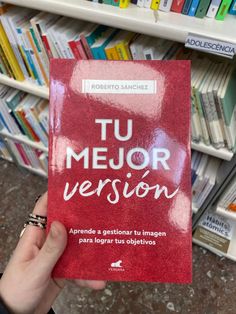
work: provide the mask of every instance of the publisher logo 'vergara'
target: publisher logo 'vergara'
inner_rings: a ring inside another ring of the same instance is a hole
[[[121,260],[119,260],[115,262],[112,262],[110,266],[109,271],[125,271],[125,268],[124,270],[122,263],[124,262]]]

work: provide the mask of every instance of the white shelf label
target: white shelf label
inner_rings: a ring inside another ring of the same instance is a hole
[[[236,54],[236,44],[234,44],[227,42],[222,41],[209,38],[189,33],[186,39],[185,46],[186,47],[214,54],[219,55],[226,57],[231,58]]]

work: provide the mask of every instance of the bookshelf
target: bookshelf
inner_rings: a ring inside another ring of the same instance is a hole
[[[224,22],[206,18],[200,19],[170,12],[169,13],[161,12],[155,12],[149,9],[139,8],[135,6],[131,6],[126,9],[120,9],[116,7],[108,5],[96,3],[90,1],[80,0],[6,0],[4,2],[58,14],[66,16],[115,27],[149,35],[156,36],[184,43],[189,32],[194,34],[211,38],[221,41],[225,41],[236,44],[236,21],[235,16],[227,16]]]
[[[25,81],[23,81],[21,82],[8,77],[6,75],[0,74],[0,83],[11,87],[17,89],[21,90],[39,97],[47,99],[49,98],[49,89],[45,87],[37,86],[36,84]]]
[[[0,83],[4,84],[13,88],[15,88],[37,96],[47,99],[49,99],[49,89],[46,87],[37,86],[36,84],[25,81],[21,82],[8,77],[0,73]],[[233,152],[230,151],[224,148],[220,149],[216,149],[210,145],[206,145],[203,143],[198,143],[192,142],[191,147],[193,149],[203,153],[205,153],[218,158],[230,161],[233,156]],[[47,148],[41,144],[36,143],[28,139],[24,136],[18,135],[13,135],[7,132],[1,131],[0,135],[13,139],[18,140],[18,141],[45,152],[48,152]]]
[[[48,153],[48,148],[44,146],[41,142],[35,142],[29,139],[24,135],[18,135],[12,134],[5,130],[1,130],[0,133],[0,137],[5,138],[7,138],[18,141],[19,142],[27,145],[31,147],[39,150],[43,152]]]

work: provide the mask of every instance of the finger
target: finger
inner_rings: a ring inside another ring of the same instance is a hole
[[[45,242],[43,246],[36,257],[33,262],[33,266],[32,267],[37,270],[38,276],[46,276],[46,277],[50,275],[53,269],[59,258],[62,254],[66,246],[67,242],[67,233],[66,229],[63,224],[57,221],[56,221],[51,224],[51,226],[48,235]]]
[[[83,280],[77,279],[73,281],[77,284],[77,285],[81,287],[85,287],[90,288],[96,290],[101,290],[105,288],[106,287],[106,283],[105,281],[93,280]]]
[[[16,248],[14,252],[14,259],[17,259],[17,261],[27,261],[32,259],[33,258],[37,255],[39,250],[42,246],[45,240],[46,236],[46,231],[36,226],[32,226],[28,225],[25,229],[23,236],[20,239]],[[33,212],[35,214],[41,215],[42,216],[46,216],[47,214],[47,193],[46,193],[42,196],[41,196],[35,205]]]

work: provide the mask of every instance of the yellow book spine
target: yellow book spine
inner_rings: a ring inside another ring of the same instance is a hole
[[[162,0],[152,0],[150,8],[153,10],[158,10],[159,9],[160,1]]]
[[[106,49],[105,48],[105,52],[108,60],[120,60],[119,57],[119,56],[115,47],[110,48]]]
[[[129,6],[130,0],[120,0],[120,2],[119,7],[122,8],[127,8]]]
[[[120,60],[130,60],[125,47],[125,41],[123,41],[121,42],[116,45],[116,49],[119,56]]]
[[[8,60],[15,77],[17,81],[22,81],[25,79],[22,71],[15,56],[8,39],[3,27],[1,23],[0,24],[0,43],[4,52],[5,55]]]

